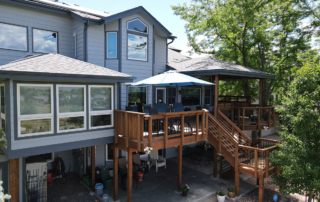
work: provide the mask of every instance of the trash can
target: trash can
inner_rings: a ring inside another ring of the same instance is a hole
[[[102,198],[104,202],[108,202],[109,201],[109,197],[108,194],[104,194]]]
[[[96,195],[100,195],[103,194],[103,184],[101,183],[97,183],[95,186]]]

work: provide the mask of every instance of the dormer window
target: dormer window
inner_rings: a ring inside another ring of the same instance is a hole
[[[138,19],[134,19],[134,20],[128,22],[127,24],[127,28],[128,30],[142,33],[148,33],[148,29],[147,25],[142,22],[142,21]]]

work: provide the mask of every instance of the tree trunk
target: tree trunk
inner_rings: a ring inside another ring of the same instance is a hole
[[[312,202],[313,195],[313,191],[310,191],[309,194],[308,202]]]

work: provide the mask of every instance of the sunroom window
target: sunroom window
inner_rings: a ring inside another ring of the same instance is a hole
[[[147,37],[137,35],[129,34],[128,35],[128,59],[139,60],[146,61],[147,59]]]
[[[58,118],[57,116],[58,122],[58,132],[68,132],[81,130],[85,130],[86,128],[86,87],[83,85],[57,85],[57,103],[58,107],[57,112]]]
[[[48,134],[53,133],[53,85],[49,85],[43,84],[39,85],[35,84],[17,84],[17,99],[18,121],[18,136],[21,137]]]
[[[138,19],[134,19],[134,20],[128,22],[128,30],[133,31],[144,33],[148,33],[148,29],[147,25],[143,23],[143,22]]]
[[[89,112],[90,122],[89,128],[91,129],[100,128],[112,127],[113,125],[113,108],[114,110],[113,103],[113,86],[105,85],[107,86],[89,85],[89,104],[90,108]]]
[[[57,53],[58,47],[57,38],[58,40],[58,33],[53,31],[42,30],[38,29],[33,29],[33,52],[48,53]]]
[[[0,23],[0,48],[7,49],[25,51],[27,51],[27,27],[13,25],[2,23]]]

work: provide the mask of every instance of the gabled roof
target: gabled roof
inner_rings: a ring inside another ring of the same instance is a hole
[[[168,48],[168,63],[167,65],[168,69],[171,69],[191,75],[195,76],[198,75],[222,75],[240,77],[261,78],[274,79],[275,75],[262,71],[245,67],[243,66],[221,60],[214,58],[210,56],[196,58],[192,58],[187,56],[182,55],[182,54]]]
[[[55,53],[48,54],[43,54],[31,56],[18,60],[12,62],[8,64],[0,66],[0,78],[19,78],[25,77],[28,79],[32,79],[33,75],[37,77],[36,79],[47,78],[51,77],[51,80],[68,80],[89,81],[107,82],[111,80],[114,82],[124,82],[133,81],[134,78],[132,76],[103,67],[86,62],[85,62]]]

